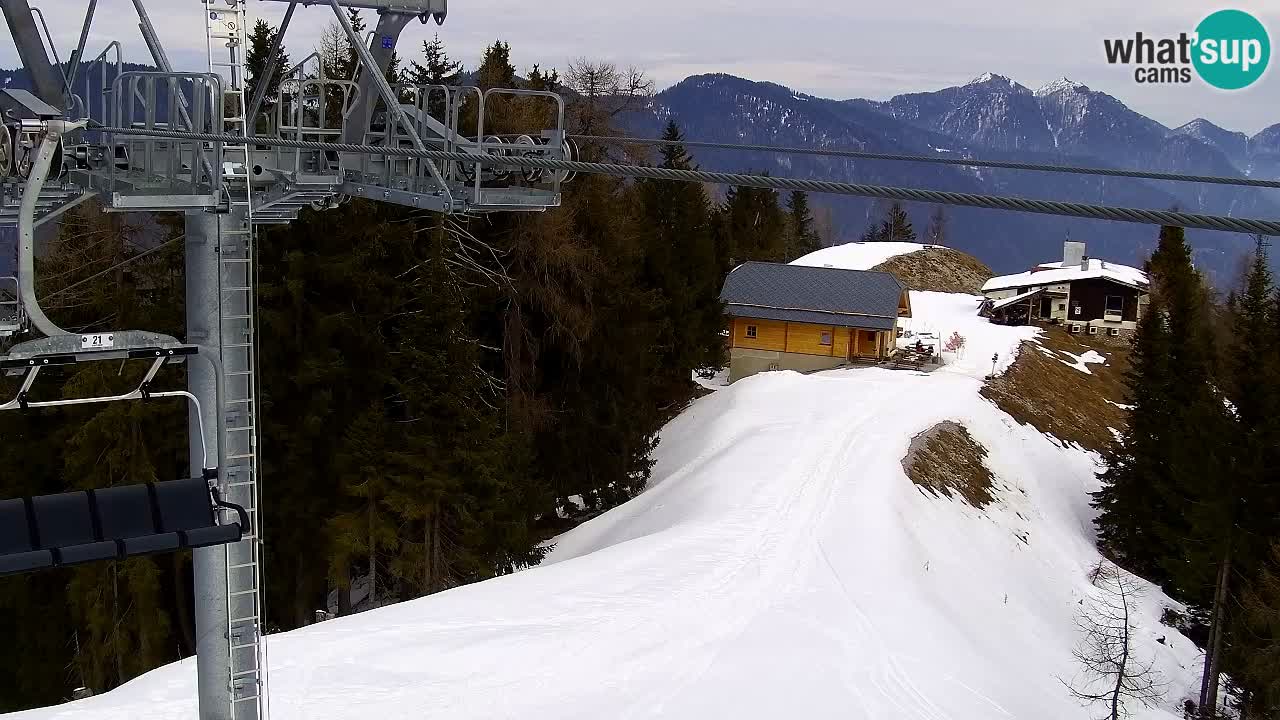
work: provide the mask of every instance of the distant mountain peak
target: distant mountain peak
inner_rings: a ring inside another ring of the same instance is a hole
[[[1064,77],[1049,83],[1034,92],[1039,97],[1068,91],[1079,92],[1085,92],[1089,91],[1088,86],[1070,79],[1064,76]]]
[[[1017,91],[1030,91],[1009,77],[989,72],[986,72],[966,83],[966,87],[984,85]]]
[[[1179,130],[1192,130],[1204,128],[1223,129],[1205,118],[1200,118],[1195,118],[1176,129]]]

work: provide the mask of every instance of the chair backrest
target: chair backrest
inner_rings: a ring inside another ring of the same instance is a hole
[[[26,502],[21,498],[11,500],[0,500],[0,554],[27,552],[36,549],[33,541],[30,524],[28,520]]]
[[[158,534],[159,530],[156,510],[147,485],[124,485],[95,491],[95,496],[103,540],[120,540]]]
[[[194,478],[154,484],[156,504],[160,517],[160,530],[164,532],[187,531],[215,525],[208,486],[205,480]]]
[[[91,543],[95,542],[96,524],[88,493],[81,491],[69,493],[31,497],[31,501],[36,523],[37,537],[42,548],[49,549]]]

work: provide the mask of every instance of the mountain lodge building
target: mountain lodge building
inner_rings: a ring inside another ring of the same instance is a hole
[[[1148,300],[1148,278],[1141,269],[1088,257],[1085,243],[1068,241],[1064,243],[1063,261],[1039,264],[1027,272],[992,278],[983,286],[984,301],[979,312],[999,323],[1013,324],[1044,323],[1064,325],[1069,332],[1118,336],[1133,332]]]
[[[733,270],[727,277],[721,295],[729,318],[730,382],[764,371],[784,369],[811,371],[831,368],[857,360],[881,360],[894,351],[899,317],[911,317],[909,293],[903,284],[889,273],[747,261]]]

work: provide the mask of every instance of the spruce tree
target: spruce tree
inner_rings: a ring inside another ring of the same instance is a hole
[[[461,63],[450,58],[442,41],[437,32],[431,41],[423,41],[423,65],[413,60],[408,71],[409,80],[416,85],[430,85],[451,87],[460,86],[463,68]],[[445,110],[445,97],[439,90],[431,92],[428,102],[428,110],[433,117],[444,120]]]
[[[820,240],[814,227],[814,219],[809,206],[808,195],[801,191],[793,191],[788,195],[787,206],[788,224],[786,237],[787,247],[784,253],[784,260],[789,261],[803,256],[821,248]]]
[[[659,366],[667,379],[663,403],[684,401],[688,396],[691,371],[721,367],[724,360],[724,343],[720,333],[724,325],[724,317],[719,295],[727,258],[719,257],[712,227],[710,201],[701,185],[645,179],[638,184],[642,221],[647,225],[644,282],[660,292]],[[677,144],[662,147],[662,168],[684,170],[696,169],[684,146]],[[683,138],[674,120],[669,120],[663,140],[679,143]]]
[[[1109,468],[1101,475],[1105,486],[1094,498],[1100,513],[1097,522],[1102,545],[1132,569],[1163,585],[1170,593],[1208,612],[1210,635],[1201,690],[1201,711],[1212,712],[1227,626],[1224,607],[1231,596],[1232,556],[1237,551],[1240,494],[1248,483],[1235,470],[1234,432],[1216,365],[1210,296],[1191,260],[1191,251],[1180,228],[1165,227],[1147,268],[1152,294],[1135,339],[1128,379],[1131,407],[1127,429],[1107,456]]]
[[[776,190],[747,187],[733,187],[727,193],[725,202],[718,212],[718,221],[726,239],[730,257],[735,265],[750,260],[780,262],[786,258],[787,219],[780,205]]]
[[[900,202],[895,201],[888,210],[885,218],[881,223],[878,240],[898,242],[915,242],[917,237],[906,211]]]
[[[278,31],[263,20],[258,20],[248,38],[249,48],[245,58],[247,81],[245,101],[247,104],[255,93],[265,71],[271,46]],[[280,83],[283,78],[280,74],[289,68],[290,60],[282,44],[276,54],[276,66],[273,75],[267,81],[261,112],[265,113],[276,104]]]

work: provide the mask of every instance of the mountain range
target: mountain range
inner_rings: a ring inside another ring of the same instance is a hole
[[[656,95],[649,112],[630,116],[628,129],[637,134],[654,134],[672,117],[690,140],[837,148],[869,151],[1138,169],[1175,173],[1253,177],[1280,176],[1280,123],[1249,137],[1200,119],[1172,129],[1131,109],[1115,97],[1063,78],[1035,91],[1001,75],[987,73],[966,84],[935,91],[899,95],[885,101],[824,99],[772,84],[721,74],[693,76]],[[694,157],[706,169],[764,171],[779,175],[1039,198],[1253,217],[1280,217],[1280,191],[969,167],[701,149]],[[960,208],[950,209],[948,243],[978,256],[999,272],[1019,270],[1057,257],[1064,237],[1088,242],[1091,255],[1139,264],[1153,248],[1157,232],[1148,226]],[[1231,281],[1252,241],[1244,235],[1191,230],[1197,261],[1220,285]],[[831,197],[818,200],[832,211],[838,241],[854,240],[881,211],[882,203],[856,198]],[[925,226],[931,206],[908,208],[918,228]]]
[[[1132,110],[1117,98],[1063,78],[1034,91],[1005,76],[987,73],[961,86],[899,95],[884,101],[825,99],[773,84],[722,74],[694,75],[657,94],[646,109],[623,117],[624,128],[632,135],[657,136],[672,117],[690,140],[825,148],[1139,169],[1173,173],[1280,178],[1280,122],[1250,137],[1199,118],[1174,129]],[[705,169],[766,172],[775,175],[1004,195],[1254,217],[1280,218],[1280,191],[1102,177],[757,152],[699,149],[693,156]],[[1154,246],[1157,232],[1149,226],[965,208],[950,208],[947,243],[977,256],[998,272],[1016,271],[1057,257],[1064,237],[1087,241],[1091,254],[1120,262],[1140,263]],[[1245,235],[1190,230],[1198,264],[1219,286],[1231,283],[1253,241]],[[814,199],[831,213],[835,242],[854,240],[883,212],[883,201],[830,196]],[[0,70],[0,87],[26,87],[29,81],[21,70]],[[918,229],[924,228],[933,207],[920,205],[907,208]]]

